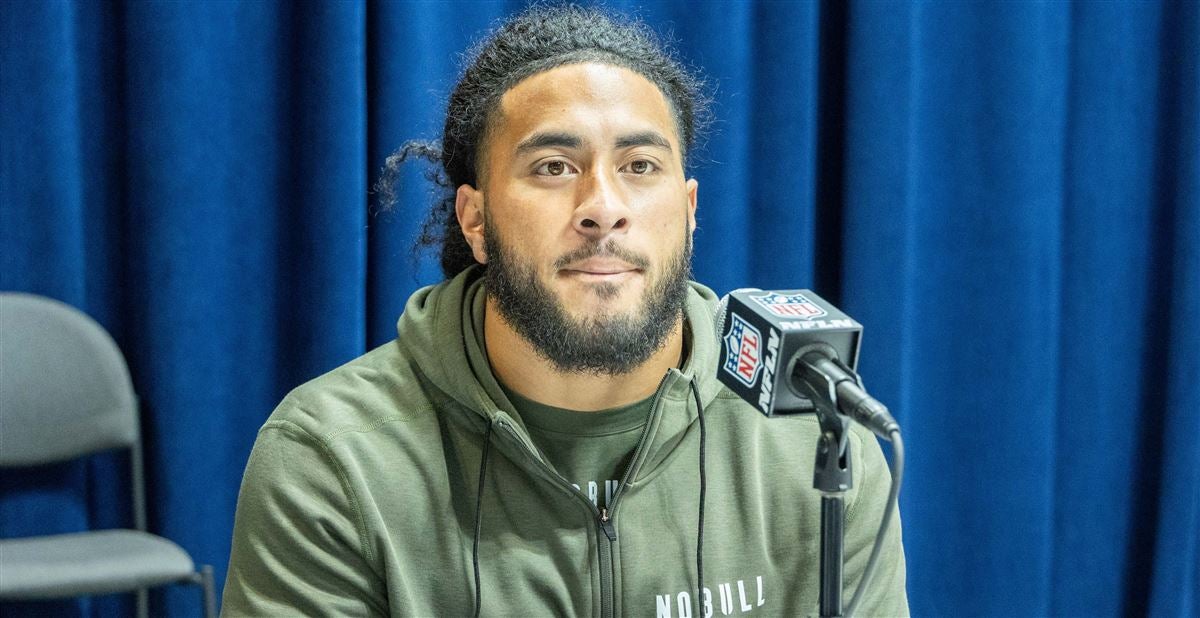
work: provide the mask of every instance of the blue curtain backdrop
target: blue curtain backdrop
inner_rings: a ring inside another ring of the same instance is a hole
[[[740,286],[815,288],[866,325],[860,370],[876,395],[897,411],[910,452],[902,505],[912,609],[919,616],[1200,616],[1200,133],[1200,4],[1178,3],[610,2],[676,39],[682,56],[710,78],[718,121],[693,170],[701,185],[696,277],[721,292]],[[411,243],[432,197],[419,163],[407,171],[397,212],[372,215],[370,188],[387,153],[407,138],[434,137],[465,46],[521,2],[23,2],[0,6],[2,165],[0,172],[0,288],[44,294],[79,306],[109,328],[127,356],[144,406],[151,526],[224,575],[238,484],[256,430],[285,391],[394,337],[394,322],[411,290],[440,279],[433,258],[413,258]],[[130,524],[127,503],[108,494],[127,489],[127,459],[106,454],[83,464],[4,472],[0,495],[0,536]],[[0,606],[8,613],[105,614],[131,607],[124,597]],[[197,615],[199,594],[187,588],[155,594],[155,614]]]

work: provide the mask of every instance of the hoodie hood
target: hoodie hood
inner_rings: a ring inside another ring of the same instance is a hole
[[[481,430],[488,424],[502,420],[514,425],[528,443],[528,432],[493,375],[485,351],[479,344],[483,323],[485,297],[483,269],[474,265],[448,281],[422,289],[413,294],[398,322],[398,341],[409,357],[433,386],[484,422],[475,423]],[[658,394],[661,398],[686,402],[689,398],[690,381],[695,380],[703,403],[707,406],[723,388],[716,378],[718,346],[714,323],[717,296],[711,289],[690,281],[685,310],[685,348],[689,353],[682,369],[671,368],[665,375]],[[666,457],[660,451],[677,443],[698,415],[692,406],[670,406],[671,412],[652,416],[647,457],[648,469]]]

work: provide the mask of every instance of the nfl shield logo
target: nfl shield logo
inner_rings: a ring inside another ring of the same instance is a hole
[[[723,337],[726,351],[723,366],[724,370],[735,377],[738,381],[748,387],[752,387],[761,368],[761,339],[759,331],[753,326],[731,311],[731,324],[729,333]]]
[[[762,295],[750,297],[773,314],[781,317],[795,319],[813,319],[827,315],[827,312],[802,294],[783,294],[773,292]]]

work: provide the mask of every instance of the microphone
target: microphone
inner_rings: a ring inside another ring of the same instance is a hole
[[[863,326],[809,290],[764,291],[750,287],[732,291],[722,299],[715,320],[721,351],[718,379],[766,416],[813,412],[830,412],[848,416],[885,439],[900,428],[885,406],[868,395],[855,371]]]

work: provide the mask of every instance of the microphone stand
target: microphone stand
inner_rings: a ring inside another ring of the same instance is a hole
[[[837,413],[837,394],[835,385],[829,378],[814,370],[801,360],[795,364],[792,380],[797,392],[811,393],[813,381],[800,379],[798,374],[806,374],[828,388],[828,400],[834,405],[824,406],[822,397],[811,397],[822,433],[817,445],[813,485],[821,494],[820,580],[819,609],[821,618],[842,617],[843,566],[844,562],[844,493],[852,487],[852,475],[849,444],[850,418]]]

